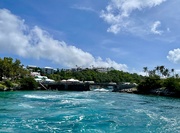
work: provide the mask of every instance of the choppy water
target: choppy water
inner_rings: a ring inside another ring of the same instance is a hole
[[[48,132],[53,133],[65,133],[70,132],[77,133],[81,132],[86,133],[155,133],[180,133],[180,99],[170,98],[151,96],[146,96],[131,94],[127,94],[108,92],[99,92],[95,91],[85,92],[72,92],[50,91],[25,91],[23,92],[0,92],[0,132],[3,133],[9,132],[20,133],[26,133],[40,132],[44,133]]]

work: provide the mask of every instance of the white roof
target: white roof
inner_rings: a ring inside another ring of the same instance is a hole
[[[72,79],[68,79],[67,81],[74,82],[79,82],[79,80],[74,79],[70,78]]]
[[[43,67],[46,69],[54,69],[51,67]]]
[[[36,78],[35,77],[35,81],[42,81],[42,79]]]
[[[56,82],[54,80],[50,79],[45,79],[45,81],[52,82]]]
[[[29,65],[26,67],[30,67],[35,68],[38,66],[33,65]]]

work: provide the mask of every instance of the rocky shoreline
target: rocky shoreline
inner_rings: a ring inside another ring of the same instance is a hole
[[[127,93],[138,94],[149,95],[164,96],[171,97],[175,97],[180,98],[180,93],[178,92],[173,91],[169,91],[169,89],[164,88],[160,88],[156,89],[146,92],[142,92],[137,90],[137,88],[130,88],[126,89],[122,89],[115,92],[123,93]]]
[[[162,96],[173,97],[180,98],[180,93],[178,92],[172,91],[168,91],[170,90],[166,88],[162,88],[154,89],[150,91],[146,92],[138,91],[139,90],[135,87],[131,87],[133,88],[124,88],[113,90],[112,92],[127,93],[136,94],[149,95]],[[20,86],[16,86],[14,87],[9,87],[11,88],[6,87],[4,88],[0,88],[0,92],[5,91],[21,91],[21,87]],[[33,90],[44,90],[43,88],[39,87],[35,89]],[[76,89],[73,89],[74,92],[77,88],[74,88]],[[50,90],[52,89],[47,89]],[[83,90],[82,88],[81,90]],[[79,89],[78,90],[79,92]],[[87,92],[87,89],[86,90]]]

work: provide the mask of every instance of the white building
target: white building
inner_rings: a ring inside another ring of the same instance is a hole
[[[29,65],[28,64],[27,69],[33,72],[33,71],[38,67],[33,65]]]
[[[45,76],[36,76],[35,79],[36,82],[56,82],[54,80],[50,79],[49,79]]]
[[[105,72],[105,73],[109,71],[116,70],[112,67],[108,68],[104,67],[99,67],[95,68],[92,68],[98,71],[99,72]]]
[[[46,74],[53,74],[54,73],[54,69],[51,67],[44,67],[43,69],[42,67],[42,72],[44,72]]]
[[[40,76],[42,75],[38,72],[31,72],[30,75],[34,77],[39,76]]]

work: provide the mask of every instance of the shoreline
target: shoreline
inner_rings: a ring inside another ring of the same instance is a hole
[[[123,89],[115,92],[124,93],[138,94],[145,95],[149,95],[160,96],[169,97],[180,98],[180,93],[173,91],[169,91],[168,89],[160,88],[153,90],[152,90],[148,92],[142,92],[137,90],[137,88],[131,88],[127,89]]]
[[[114,90],[111,92],[126,93],[135,94],[146,95],[161,96],[167,97],[180,98],[180,93],[176,92],[169,91],[168,89],[160,88],[147,92],[142,92],[137,90],[137,88],[133,87],[134,88],[122,89],[118,90],[114,91]],[[55,91],[53,90],[60,91],[78,91],[76,92],[83,91],[91,91],[89,88],[88,90],[85,86],[85,89],[83,89],[81,88],[80,90],[76,88],[72,89],[72,86],[71,89],[54,89],[50,88],[46,90],[41,87],[39,87],[35,89],[30,90],[26,89],[28,90],[25,89],[21,90],[20,87],[21,86],[18,86],[16,87],[0,89],[0,92],[5,92],[16,91]]]
[[[98,85],[104,88],[105,88],[112,84],[98,84],[80,83],[76,83],[72,82],[66,83],[56,82],[58,83],[37,83],[37,86],[33,86],[36,88],[31,87],[30,89],[28,85],[28,88],[24,87],[26,86],[21,86],[21,84],[13,83],[12,82],[13,86],[9,87],[5,85],[2,84],[0,87],[0,92],[15,91],[51,91],[55,90],[60,91],[91,91],[91,89],[90,89],[92,86],[93,85],[97,87],[97,85]],[[144,91],[138,90],[137,86],[127,85],[117,85],[113,87],[112,92],[127,93],[135,94],[148,95],[162,96],[169,97],[173,97],[180,98],[180,92],[175,90],[173,91],[167,88],[163,87],[155,89],[147,90],[145,89],[141,89]],[[33,83],[29,83],[29,85],[31,84]]]

